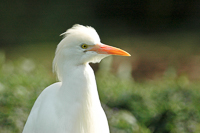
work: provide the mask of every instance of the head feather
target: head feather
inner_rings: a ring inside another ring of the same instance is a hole
[[[58,71],[60,71],[58,65],[58,63],[60,56],[62,50],[65,46],[72,45],[70,41],[79,40],[92,40],[94,44],[95,43],[99,43],[100,41],[99,35],[97,33],[95,29],[89,26],[85,26],[77,24],[76,24],[71,28],[69,29],[65,32],[60,35],[61,36],[63,36],[63,38],[59,44],[58,45],[55,53],[55,57],[53,61],[53,72],[56,72],[57,75],[59,80],[61,80],[60,72]]]

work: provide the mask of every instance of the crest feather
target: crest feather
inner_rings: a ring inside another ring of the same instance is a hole
[[[98,35],[96,31],[93,27],[89,26],[84,26],[79,24],[75,24],[74,26],[73,24],[73,27],[69,29],[65,32],[59,35],[62,36],[63,36],[63,38],[67,37],[68,34],[71,34],[79,32],[87,33],[91,33],[96,34]]]

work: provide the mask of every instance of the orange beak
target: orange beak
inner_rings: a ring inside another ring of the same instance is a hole
[[[98,53],[99,54],[106,54],[115,55],[128,56],[132,56],[127,52],[118,48],[103,44],[97,44],[95,45],[90,49],[87,51],[94,51]]]

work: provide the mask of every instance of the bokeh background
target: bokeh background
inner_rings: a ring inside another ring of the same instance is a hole
[[[99,64],[91,64],[95,71],[100,99],[108,117],[111,133],[200,133],[200,127],[200,36],[200,1],[196,0],[162,0],[158,1],[154,0],[98,0],[94,1],[84,0],[48,0],[42,0],[38,1],[28,0],[20,0],[16,1],[6,0],[1,0],[0,3],[0,106],[0,133],[16,133],[21,132],[34,102],[43,89],[49,85],[57,81],[55,75],[51,71],[51,66],[57,44],[62,39],[59,35],[75,24],[89,25],[95,28],[99,34],[103,43],[119,47],[129,52],[133,56],[129,57],[119,57],[115,56],[106,58]]]

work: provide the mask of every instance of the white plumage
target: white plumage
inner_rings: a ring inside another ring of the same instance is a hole
[[[27,121],[24,128],[23,133],[109,133],[109,129],[107,119],[105,114],[101,106],[97,90],[95,78],[92,68],[87,64],[90,62],[98,62],[105,57],[111,54],[116,55],[131,56],[126,52],[117,48],[102,44],[98,35],[96,31],[91,27],[87,27],[80,25],[75,25],[64,33],[63,32],[64,37],[62,41],[58,44],[55,56],[53,63],[53,67],[60,81],[49,86],[41,93],[35,102]]]

